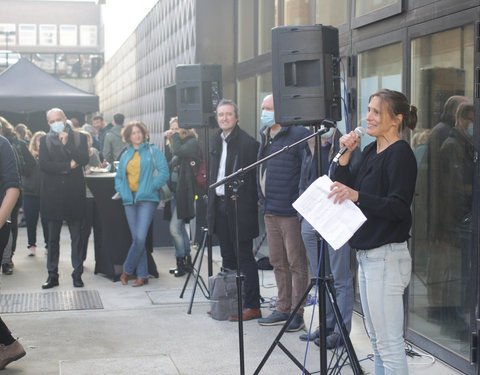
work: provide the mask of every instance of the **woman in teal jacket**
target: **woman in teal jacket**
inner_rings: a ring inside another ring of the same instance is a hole
[[[156,208],[159,202],[158,190],[165,184],[169,176],[169,169],[163,153],[155,146],[148,143],[148,130],[144,124],[136,120],[127,124],[122,133],[123,139],[129,146],[121,156],[115,180],[115,189],[120,195],[123,202],[128,223],[132,237],[132,242],[126,259],[123,265],[123,272],[120,278],[123,285],[127,285],[129,276],[136,273],[137,279],[133,285],[135,287],[141,286],[148,283],[148,269],[145,243],[148,231]]]

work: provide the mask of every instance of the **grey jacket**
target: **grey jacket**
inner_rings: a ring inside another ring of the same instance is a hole
[[[118,157],[123,149],[128,145],[123,141],[121,131],[122,133],[123,126],[119,125],[115,125],[105,136],[105,141],[103,147],[103,155],[105,160],[111,164],[113,163],[113,161],[119,160]]]

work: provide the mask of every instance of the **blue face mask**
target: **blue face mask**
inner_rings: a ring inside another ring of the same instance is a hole
[[[265,126],[269,127],[275,124],[274,113],[273,111],[269,111],[263,110],[261,116],[261,120],[262,126]]]
[[[465,132],[466,135],[470,137],[473,137],[473,123],[469,123],[469,124],[466,129]]]
[[[51,124],[51,130],[57,133],[59,133],[63,132],[65,128],[65,124],[61,121],[58,121]]]
[[[333,134],[334,130],[333,128],[330,128],[327,132],[321,135],[321,138],[326,139],[330,138]]]

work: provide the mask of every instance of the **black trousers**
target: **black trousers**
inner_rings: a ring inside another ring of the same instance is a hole
[[[93,232],[95,255],[95,260],[97,255],[100,250],[102,241],[101,232],[100,218],[96,204],[94,198],[86,198],[86,213],[85,217],[82,222],[81,227],[80,247],[82,254],[82,259],[85,261],[87,254],[88,243],[92,228],[93,226]]]
[[[13,343],[15,340],[11,334],[10,330],[8,328],[1,318],[0,319],[0,344],[3,344],[7,346]]]
[[[260,308],[260,299],[259,284],[258,267],[253,254],[253,239],[245,240],[239,239],[239,252],[240,270],[244,277],[243,290],[244,308]],[[222,258],[222,264],[224,268],[232,269],[236,269],[235,232],[230,229],[235,227],[235,218],[233,214],[228,215],[226,208],[226,199],[217,197],[215,204],[216,215],[215,218],[215,233],[219,241]]]
[[[61,220],[48,220],[49,232],[49,239],[47,261],[47,269],[50,277],[54,277],[58,278],[58,269],[60,245],[60,237],[63,221]],[[67,222],[69,229],[71,241],[71,260],[74,271],[74,273],[81,275],[83,272],[83,256],[80,244],[81,220],[69,221]]]

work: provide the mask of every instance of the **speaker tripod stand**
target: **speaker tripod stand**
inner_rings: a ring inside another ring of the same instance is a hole
[[[192,270],[187,276],[181,293],[179,298],[183,298],[185,291],[191,276],[193,275],[194,281],[193,288],[187,313],[191,314],[193,303],[195,296],[197,286],[199,287],[202,293],[206,299],[210,298],[209,290],[203,278],[200,274],[201,269],[208,236],[208,228],[202,228],[203,234],[203,238],[200,246],[197,250],[192,263]],[[197,259],[198,261],[198,266],[196,269]]]

